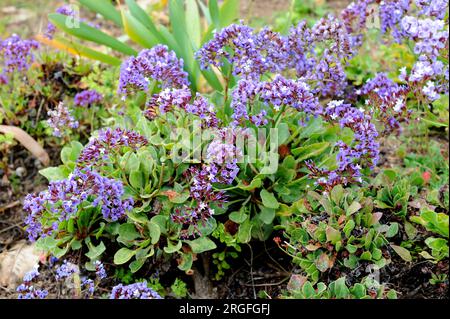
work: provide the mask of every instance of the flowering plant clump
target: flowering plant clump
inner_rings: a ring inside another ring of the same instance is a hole
[[[123,23],[131,40],[146,47],[138,51],[82,22],[80,27],[83,32],[93,31],[96,36],[88,37],[130,56],[117,63],[117,58],[98,52],[84,51],[116,66],[115,87],[109,90],[92,85],[74,95],[72,110],[62,102],[48,113],[48,125],[57,137],[65,136],[65,145],[61,151],[61,165],[39,171],[50,181],[46,190],[26,196],[23,204],[27,236],[39,248],[58,258],[74,257],[96,276],[79,277],[85,272],[75,263],[64,261],[56,270],[56,280],[74,280],[79,296],[82,289],[90,299],[111,268],[117,269],[110,299],[159,299],[166,296],[154,281],[130,280],[122,273],[124,264],[132,276],[145,275],[171,263],[186,274],[196,273],[196,260],[209,257],[205,252],[215,251],[214,263],[222,273],[230,265],[223,260],[253,241],[267,241],[272,237],[275,245],[290,257],[300,275],[292,276],[285,297],[326,298],[394,298],[397,294],[366,275],[372,269],[380,270],[394,260],[394,252],[407,262],[412,257],[404,250],[412,245],[414,235],[407,220],[410,197],[419,194],[420,188],[430,182],[430,177],[397,174],[393,169],[380,171],[379,164],[384,162],[383,137],[398,136],[408,124],[421,121],[441,127],[446,125],[436,120],[434,109],[445,111],[442,101],[448,94],[448,15],[441,12],[445,1],[357,0],[337,15],[328,14],[311,24],[305,21],[287,25],[282,33],[271,27],[256,29],[241,21],[216,22],[202,37],[177,14],[183,9],[179,1],[170,1],[171,28],[156,27],[141,15],[135,22],[127,11],[122,12]],[[379,41],[409,50],[410,64],[392,70],[382,69],[361,76],[361,81],[354,81],[352,69],[364,49],[375,14],[380,18]],[[70,141],[68,132],[85,124],[73,114],[89,113],[94,117],[108,95],[113,95],[114,104],[100,122],[91,121],[86,140]],[[74,31],[63,27],[61,19],[74,18],[75,12],[63,6],[51,15],[46,41],[54,41],[57,27],[69,33]],[[438,216],[425,215],[410,219],[442,234]],[[430,260],[442,260],[446,255],[446,244],[437,240],[426,244],[431,250]],[[19,292],[29,297],[46,297],[45,292],[32,288],[33,275],[28,278]],[[397,246],[400,219],[408,225],[404,227],[410,242]],[[439,183],[439,192],[430,196],[434,202],[444,206]],[[19,69],[33,58],[23,55]],[[210,14],[210,21],[223,18],[222,10],[218,17]],[[144,32],[129,32],[141,24]],[[345,282],[345,274],[352,274],[352,280]],[[232,6],[225,0],[223,7]]]
[[[10,37],[3,40],[0,39],[0,51],[1,55],[0,62],[0,70],[3,70],[0,74],[0,83],[5,84],[9,82],[8,77],[9,77],[16,72],[23,72],[28,69],[35,59],[33,51],[37,49],[39,46],[38,42],[34,40],[21,39],[18,35],[15,34]]]

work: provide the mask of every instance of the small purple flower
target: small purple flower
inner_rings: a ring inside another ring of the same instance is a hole
[[[80,107],[81,106],[86,107],[90,105],[98,104],[99,103],[103,100],[103,96],[95,90],[85,90],[81,92],[76,94],[74,98],[74,103],[75,105]]]
[[[189,86],[188,75],[183,69],[183,60],[177,58],[174,52],[168,50],[167,46],[163,45],[158,45],[150,49],[146,49],[140,52],[137,57],[131,57],[124,62],[121,67],[118,93],[126,96],[134,90],[143,91],[148,91],[151,80],[159,82],[162,88],[180,88],[185,86]]]
[[[0,42],[0,59],[3,63],[3,74],[10,73],[20,72],[28,70],[30,66],[35,59],[34,55],[32,51],[38,48],[39,46],[38,42],[34,40],[30,40],[26,39],[22,40],[18,35],[14,34],[12,36]]]
[[[143,136],[136,132],[119,128],[112,129],[110,128],[99,130],[98,137],[91,139],[89,143],[85,147],[81,153],[77,161],[79,166],[101,166],[105,160],[107,160],[112,153],[119,152],[124,147],[128,147],[136,150],[148,144],[148,140]]]
[[[17,287],[16,291],[19,292],[18,299],[45,299],[48,295],[48,291],[44,289],[37,289],[33,286],[33,282],[39,275],[38,269],[38,265],[36,265],[33,270],[25,274],[23,279],[23,283]]]
[[[75,273],[79,273],[79,269],[78,266],[66,260],[64,260],[62,265],[58,266],[57,265],[55,278],[58,280],[61,280],[70,277]]]
[[[163,299],[160,295],[152,289],[148,287],[146,282],[135,283],[134,284],[126,285],[120,284],[113,287],[110,295],[110,299]]]
[[[40,236],[44,237],[50,235],[58,228],[59,222],[67,220],[77,213],[82,202],[89,200],[94,207],[100,206],[103,217],[107,220],[115,221],[123,217],[127,211],[132,209],[133,201],[131,198],[123,199],[124,191],[122,182],[102,176],[95,172],[88,169],[75,169],[68,179],[57,181],[51,181],[47,190],[36,194],[28,194],[24,202],[24,209],[28,214],[25,220],[26,228],[30,240],[34,241]]]
[[[61,137],[64,132],[69,128],[75,129],[78,128],[79,124],[71,114],[70,110],[69,110],[61,101],[55,109],[48,112],[49,119],[47,121],[48,125],[53,129],[53,135],[57,137]]]
[[[402,19],[407,12],[410,8],[411,0],[391,0],[387,1],[381,1],[379,8],[379,14],[381,26],[381,32],[384,34],[390,31],[395,41],[399,43],[401,42],[403,35],[403,31],[400,25]]]
[[[93,280],[88,278],[87,278],[82,281],[81,286],[86,289],[87,295],[88,297],[92,297],[95,291],[95,284]]]
[[[103,263],[102,263],[99,261],[95,261],[94,265],[96,270],[96,274],[97,278],[101,280],[102,279],[106,278],[106,271],[105,271]]]

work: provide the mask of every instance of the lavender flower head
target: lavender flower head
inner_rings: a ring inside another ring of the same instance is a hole
[[[205,69],[212,65],[217,67],[221,67],[226,59],[233,67],[233,75],[238,75],[244,78],[258,79],[263,74],[267,72],[272,72],[281,71],[284,67],[285,62],[289,56],[289,49],[287,39],[279,34],[267,28],[263,28],[259,33],[255,33],[251,27],[241,24],[233,24],[224,28],[214,34],[214,38],[207,43],[196,53],[196,57],[200,62],[201,67]]]
[[[60,280],[71,277],[74,273],[79,273],[79,269],[78,266],[66,260],[64,260],[62,265],[58,266],[57,265],[55,279]]]
[[[100,103],[103,99],[103,96],[95,90],[84,90],[84,91],[77,93],[74,98],[74,103],[76,106],[83,107],[87,107],[87,106]]]
[[[114,286],[112,290],[110,295],[110,299],[163,299],[160,295],[152,289],[148,287],[146,282],[135,283],[134,284],[126,285],[121,284]]]
[[[401,21],[401,27],[406,36],[412,39],[416,42],[414,49],[414,52],[419,55],[424,54],[434,60],[439,56],[439,51],[444,49],[448,40],[449,33],[444,28],[445,24],[443,20],[420,19],[410,16],[405,16]]]
[[[37,289],[33,286],[33,282],[39,275],[38,269],[39,265],[36,265],[33,270],[25,274],[23,279],[23,283],[18,286],[16,290],[19,294],[17,299],[45,299],[48,295],[48,291],[44,289]]]
[[[105,271],[103,263],[97,260],[94,264],[96,271],[96,275],[99,280],[106,278],[106,271]]]
[[[10,73],[25,71],[29,68],[31,64],[35,59],[33,52],[36,49],[40,46],[36,40],[21,39],[18,35],[14,34],[12,36],[0,42],[0,59],[3,63],[3,74]]]
[[[431,17],[435,17],[439,19],[444,19],[448,8],[449,3],[448,0],[415,0],[416,6],[421,10],[419,13],[426,16]]]
[[[149,89],[149,85],[152,80],[159,82],[162,88],[180,88],[184,86],[189,86],[188,75],[183,69],[183,60],[177,58],[175,52],[169,51],[167,46],[163,45],[158,45],[150,49],[146,49],[140,52],[137,57],[131,57],[122,64],[120,73],[118,94],[129,95],[133,90],[146,91]]]
[[[77,161],[79,166],[101,166],[109,157],[111,153],[119,152],[124,147],[128,147],[135,150],[148,144],[148,140],[143,136],[136,132],[119,128],[112,129],[110,128],[99,130],[98,137],[91,139],[89,143],[85,147],[81,153]]]
[[[47,121],[48,125],[53,129],[53,135],[57,137],[61,137],[64,132],[69,128],[75,129],[78,128],[79,124],[71,114],[70,110],[61,101],[55,109],[48,112],[49,117]]]
[[[27,226],[26,230],[31,241],[35,241],[40,236],[44,237],[51,235],[54,231],[58,229],[59,222],[67,220],[77,213],[81,203],[88,200],[92,200],[92,205],[95,207],[99,206],[103,216],[106,220],[116,221],[124,216],[126,212],[132,209],[133,202],[132,198],[122,199],[124,193],[123,184],[119,181],[102,176],[94,171],[75,169],[68,179],[57,181],[51,181],[47,190],[36,194],[29,194],[25,199],[23,208],[28,214],[25,220]]]
[[[384,35],[390,31],[395,41],[399,43],[402,41],[403,33],[400,23],[403,18],[410,8],[411,0],[385,0],[380,3],[379,9],[379,13],[381,26],[381,31]]]

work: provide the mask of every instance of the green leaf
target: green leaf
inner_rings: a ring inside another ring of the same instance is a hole
[[[266,224],[268,225],[272,223],[275,217],[275,209],[269,208],[263,206],[259,206],[260,208],[260,213],[258,214],[258,218]]]
[[[130,242],[140,237],[141,236],[139,232],[136,229],[133,223],[126,223],[119,226],[119,235],[122,240]]]
[[[268,208],[278,209],[279,207],[279,203],[273,194],[264,189],[262,189],[260,195],[264,206]]]
[[[151,239],[151,243],[154,245],[155,244],[159,241],[161,233],[161,231],[159,225],[154,222],[149,222],[148,225],[150,235]]]
[[[355,213],[361,209],[362,207],[360,203],[356,201],[355,201],[347,208],[346,213],[346,215],[349,216]]]
[[[182,246],[182,242],[180,241],[178,241],[176,245],[173,245],[169,240],[167,247],[164,247],[164,251],[169,254],[172,253],[176,252],[180,250]]]
[[[253,225],[250,220],[247,219],[246,221],[239,226],[239,229],[237,234],[237,238],[240,243],[246,243],[250,241],[251,239],[251,233],[253,226]]]
[[[192,46],[189,40],[183,6],[183,1],[179,0],[169,0],[169,15],[171,23],[173,35],[177,43],[179,50],[179,57],[183,58],[185,65],[190,76],[190,79],[193,84],[196,83],[196,79],[193,77],[193,73],[194,59]]]
[[[341,277],[334,282],[334,291],[336,298],[341,299],[347,298],[350,293],[350,292],[345,282],[345,277]]]
[[[337,230],[330,226],[327,226],[326,229],[326,237],[327,241],[331,242],[332,244],[336,244],[337,242],[341,240],[341,235],[340,231]]]
[[[330,143],[326,142],[318,142],[320,143],[316,143],[296,148],[291,151],[294,156],[295,156],[297,161],[299,162],[317,156],[321,154],[329,147]]]
[[[101,255],[106,249],[106,248],[103,242],[99,242],[101,243],[97,246],[95,246],[91,243],[88,244],[89,248],[89,250],[85,255],[92,260],[96,259],[101,256]]]
[[[186,254],[182,253],[182,256],[180,264],[178,266],[179,269],[183,271],[187,271],[191,269],[193,262],[193,257],[191,253]]]
[[[211,18],[212,21],[217,29],[219,28],[220,24],[220,16],[218,4],[217,0],[208,0],[208,6]]]
[[[237,187],[243,190],[250,191],[250,190],[254,190],[255,188],[259,188],[262,186],[262,182],[261,178],[255,177],[251,182],[249,185],[245,185],[240,181]]]
[[[66,177],[65,175],[60,168],[61,167],[50,167],[43,169],[39,170],[39,173],[45,177],[46,177],[48,181],[53,181],[62,180],[66,179],[67,175]]]
[[[224,0],[223,3],[220,8],[220,27],[224,27],[229,25],[233,22],[239,18],[239,0]]]
[[[289,129],[288,124],[286,123],[281,123],[277,126],[278,132],[278,142],[280,145],[284,143],[290,136],[291,135]]]
[[[187,32],[195,49],[199,48],[201,44],[201,21],[199,13],[199,9],[196,0],[186,0],[186,13],[187,28]]]
[[[61,161],[65,164],[73,163],[77,161],[79,155],[83,148],[83,145],[77,141],[72,141],[69,145],[64,147],[61,151]]]
[[[400,246],[395,245],[391,244],[391,248],[404,260],[411,263],[412,259],[410,252],[406,249]]]
[[[153,37],[157,38],[160,42],[166,44],[163,37],[161,36],[152,20],[150,15],[137,4],[135,0],[126,0],[126,2],[131,14],[140,22],[152,33]]]
[[[78,0],[79,3],[93,11],[102,15],[104,18],[114,22],[117,25],[121,27],[122,25],[120,14],[112,4],[110,0]]]
[[[399,228],[399,224],[395,222],[393,222],[389,227],[386,233],[386,237],[389,238],[394,237],[398,232]]]
[[[68,17],[64,15],[55,13],[52,13],[48,15],[49,20],[53,23],[59,28],[69,34],[81,39],[94,42],[98,44],[101,44],[128,55],[135,55],[138,53],[136,51],[122,42],[91,26],[83,22],[79,22],[79,26],[75,27],[67,25],[66,22]]]
[[[145,187],[145,183],[144,179],[145,177],[141,171],[139,170],[135,170],[130,173],[129,180],[131,186],[136,189],[139,190],[143,189]]]
[[[137,259],[130,263],[129,267],[132,273],[136,273],[145,263],[146,259]]]
[[[244,222],[248,217],[248,215],[246,212],[246,211],[245,207],[243,207],[238,211],[236,211],[229,214],[229,219],[236,223],[240,224]]]
[[[215,249],[217,247],[215,243],[210,239],[207,237],[200,237],[200,238],[190,241],[186,241],[187,244],[191,247],[193,252],[196,253],[203,253],[203,252]]]
[[[160,39],[154,36],[152,32],[146,28],[147,27],[143,24],[136,18],[128,12],[122,11],[121,13],[125,32],[127,33],[131,40],[132,40],[145,48],[150,48],[154,46],[160,42]]]
[[[129,248],[121,248],[115,253],[114,258],[114,262],[116,265],[120,265],[125,263],[127,262],[135,255],[136,251],[128,249]]]
[[[74,40],[69,41],[63,38],[58,36],[49,44],[74,55],[81,56],[115,66],[120,66],[122,62],[121,60],[117,58],[112,56],[92,49],[82,45]]]

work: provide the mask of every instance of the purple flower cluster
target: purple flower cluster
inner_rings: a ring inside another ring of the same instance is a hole
[[[222,129],[217,132],[215,137],[209,145],[206,152],[206,160],[209,165],[207,169],[211,183],[231,184],[236,177],[239,171],[239,166],[236,164],[241,160],[243,155],[241,150],[235,145],[236,143],[237,132],[242,130]]]
[[[241,79],[232,93],[231,106],[235,112],[232,116],[235,125],[242,124],[245,120],[249,120],[256,125],[263,125],[267,123],[267,120],[260,117],[266,114],[264,110],[251,118],[248,113],[248,106],[252,104],[257,97],[267,105],[271,105],[276,111],[280,110],[282,106],[292,107],[307,114],[316,116],[321,113],[321,107],[317,99],[312,93],[309,86],[301,80],[293,80],[287,79],[280,75],[276,75],[272,82],[256,82],[251,80]]]
[[[74,273],[79,273],[79,269],[78,266],[66,260],[64,260],[62,265],[57,266],[55,278],[58,280],[60,280],[71,277]]]
[[[410,10],[411,0],[383,0],[379,6],[379,12],[381,27],[381,32],[384,34],[390,32],[395,41],[399,43],[402,41],[403,33],[400,23],[405,14]]]
[[[368,6],[375,1],[373,0],[361,0],[350,3],[341,13],[341,17],[342,21],[345,26],[347,32],[350,36],[351,45],[353,48],[362,46],[363,34],[366,27],[367,20],[372,13],[373,15],[373,10]]]
[[[420,19],[410,16],[405,16],[401,21],[401,27],[406,36],[412,39],[416,42],[414,49],[414,52],[419,55],[424,54],[431,58],[433,60],[439,55],[439,51],[445,48],[449,34],[444,28],[445,24],[443,20]]]
[[[33,285],[33,280],[35,280],[39,275],[38,268],[37,264],[36,267],[32,270],[30,272],[26,273],[23,279],[23,283],[18,286],[16,290],[19,294],[17,299],[43,299],[47,297],[48,295],[48,291],[44,289],[36,289]]]
[[[216,116],[214,105],[210,103],[207,99],[198,93],[196,95],[192,103],[191,104],[192,95],[190,90],[187,86],[180,89],[166,89],[157,94],[155,94],[147,101],[146,105],[147,109],[143,113],[148,119],[152,120],[156,118],[158,114],[164,114],[171,111],[174,107],[185,110],[187,112],[197,116],[200,118],[203,128],[210,127],[218,127],[218,120]]]
[[[18,35],[14,34],[12,36],[0,42],[0,61],[2,61],[3,66],[3,70],[0,76],[0,83],[4,82],[7,83],[8,81],[7,74],[13,74],[11,73],[26,71],[34,60],[35,59],[34,55],[32,51],[38,48],[39,46],[38,42],[34,40],[30,40],[26,39],[22,40]]]
[[[81,203],[88,200],[92,201],[92,205],[96,207],[100,205],[102,214],[105,219],[115,221],[124,216],[126,212],[132,209],[133,201],[131,198],[123,200],[124,191],[122,182],[102,176],[94,171],[76,169],[68,179],[57,181],[51,181],[47,190],[36,194],[29,194],[25,199],[23,208],[28,214],[25,221],[29,238],[32,241],[36,240],[39,236],[43,237],[49,235],[58,228],[58,222],[67,220],[77,212]],[[50,226],[44,224],[44,214],[51,223]]]
[[[192,97],[190,89],[188,87],[184,87],[180,89],[173,88],[169,88],[165,89],[159,93],[154,95],[148,100],[146,105],[147,109],[144,113],[145,116],[150,119],[154,119],[159,111],[160,114],[164,114],[169,112],[175,107],[185,109],[189,103]]]
[[[135,283],[134,284],[126,285],[121,284],[114,286],[112,290],[110,295],[110,299],[163,299],[160,295],[152,289],[148,287],[146,282]]]
[[[233,75],[240,75],[245,78],[251,78],[256,79],[266,72],[273,72],[280,71],[289,55],[289,50],[287,44],[287,40],[279,34],[267,28],[263,28],[259,33],[253,34],[253,28],[242,24],[233,24],[222,29],[221,31],[214,34],[214,38],[207,43],[197,52],[196,56],[200,62],[201,67],[205,69],[210,65],[218,67],[222,67],[226,59],[233,67]]]
[[[135,57],[131,57],[124,62],[121,67],[118,94],[128,95],[133,90],[148,91],[151,80],[160,82],[162,88],[179,88],[189,85],[188,75],[183,69],[183,60],[177,58],[175,52],[168,50],[167,46],[163,45],[158,45],[150,49],[143,50]]]
[[[287,38],[290,55],[286,63],[287,68],[296,70],[297,75],[302,77],[307,75],[309,71],[313,69],[316,62],[315,58],[313,57],[314,43],[314,39],[312,36],[312,31],[308,26],[306,21],[302,21],[295,27],[291,27]]]
[[[198,93],[196,93],[196,96],[192,104],[186,104],[186,111],[197,116],[201,119],[202,128],[214,128],[218,127],[219,120],[217,118],[214,105],[210,103],[207,99]]]
[[[94,262],[94,264],[96,271],[96,275],[99,280],[106,278],[106,271],[105,271],[103,263],[102,263],[98,260]]]
[[[90,141],[85,147],[78,158],[78,166],[98,166],[108,159],[111,153],[119,152],[124,147],[128,147],[135,150],[148,144],[148,140],[143,136],[136,132],[119,128],[112,129],[110,128],[99,130],[98,136]]]
[[[368,100],[365,101],[378,111],[377,117],[384,125],[385,133],[389,133],[395,131],[399,131],[401,128],[400,123],[408,121],[412,111],[406,108],[406,99],[409,92],[409,87],[398,85],[391,80],[383,73],[379,73],[372,79],[368,80],[359,93],[368,96]]]
[[[309,77],[310,80],[316,81],[316,85],[314,91],[325,97],[330,96],[341,96],[344,92],[347,85],[347,78],[345,72],[339,59],[335,56],[329,53],[327,48],[324,53],[323,56],[316,65],[313,71]]]
[[[415,3],[417,7],[421,10],[419,14],[431,17],[435,17],[439,19],[444,19],[448,8],[449,3],[448,0],[415,0]]]
[[[342,101],[330,101],[324,111],[323,118],[329,122],[338,122],[342,128],[347,127],[351,129],[354,133],[354,145],[350,146],[341,141],[337,143],[338,150],[337,158],[338,168],[334,170],[319,169],[314,162],[308,161],[306,164],[311,172],[309,176],[317,178],[317,184],[328,190],[339,184],[347,184],[353,182],[361,182],[361,170],[363,166],[368,166],[372,168],[376,165],[379,155],[379,145],[375,140],[378,135],[375,127],[371,121],[371,117],[365,114],[361,111]]]
[[[98,104],[99,103],[103,100],[103,96],[95,90],[84,90],[84,91],[77,93],[74,98],[74,104],[77,106],[81,107],[86,107],[90,105]]]
[[[66,131],[68,127],[74,129],[78,128],[79,124],[71,114],[70,110],[61,101],[55,109],[48,112],[49,117],[47,121],[48,125],[53,129],[53,135],[57,137],[61,137],[64,131]]]
[[[192,167],[185,173],[185,177],[190,181],[190,197],[194,202],[194,206],[186,206],[181,208],[177,208],[171,217],[174,222],[189,227],[182,230],[182,236],[187,238],[192,235],[201,235],[198,227],[200,223],[204,225],[209,218],[215,213],[210,204],[215,203],[220,207],[226,200],[224,192],[219,190],[217,191],[213,189],[213,183],[226,184],[232,184],[239,172],[238,162],[243,158],[242,150],[236,145],[238,136],[244,138],[249,138],[247,129],[236,128],[224,128],[217,131],[214,136],[206,151],[205,163],[198,167]]]
[[[208,219],[214,215],[214,210],[210,206],[211,202],[220,205],[226,200],[223,191],[214,191],[211,180],[210,166],[204,164],[200,167],[190,167],[185,174],[186,178],[191,181],[190,192],[190,197],[195,201],[194,206],[187,206],[175,208],[174,212],[172,213],[171,218],[174,222],[187,227],[181,230],[180,235],[181,238],[187,238],[193,235],[201,235],[199,228],[200,225],[205,225]]]
[[[328,42],[331,44],[326,48],[335,55],[340,58],[347,58],[352,56],[353,52],[350,38],[345,26],[340,20],[331,15],[330,14],[327,18],[322,18],[312,27],[311,31],[311,35],[316,43]]]

